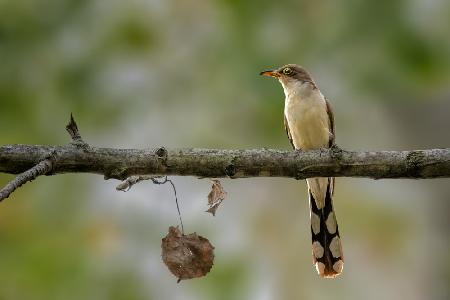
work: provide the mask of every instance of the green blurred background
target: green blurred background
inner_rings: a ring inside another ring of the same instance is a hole
[[[64,127],[73,111],[85,141],[98,146],[141,148],[145,147],[290,148],[282,123],[283,93],[278,82],[257,76],[260,70],[295,62],[308,68],[334,108],[337,128],[337,143],[343,148],[357,150],[393,150],[450,147],[450,2],[440,0],[352,1],[303,1],[109,0],[0,0],[0,144],[63,144],[70,141]],[[178,223],[171,187],[140,184],[127,193],[115,192],[116,180],[104,181],[100,175],[71,174],[40,178],[15,192],[0,208],[0,299],[391,299],[450,299],[450,180],[381,180],[338,178],[335,201],[346,261],[343,274],[336,280],[320,280],[312,266],[308,204],[304,182],[287,179],[222,180],[229,195],[215,218],[204,213],[210,180],[175,176],[186,230],[208,237],[216,247],[215,266],[205,278],[177,283],[160,259],[160,242],[170,226]],[[1,186],[14,177],[0,173]]]

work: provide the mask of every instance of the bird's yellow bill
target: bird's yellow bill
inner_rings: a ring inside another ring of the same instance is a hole
[[[270,70],[268,71],[264,71],[259,74],[263,76],[276,77],[280,77],[280,74],[279,73],[275,71]]]

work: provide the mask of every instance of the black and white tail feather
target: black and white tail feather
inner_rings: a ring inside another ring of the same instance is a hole
[[[310,206],[311,231],[312,235],[312,246],[313,262],[319,275],[324,278],[334,278],[342,272],[343,268],[343,255],[338,226],[333,206],[332,196],[333,192],[334,178],[312,178],[307,180]],[[320,185],[318,180],[327,180],[327,182],[321,182],[326,184],[326,191],[325,195],[316,194],[311,190]],[[322,200],[318,199],[322,196]]]

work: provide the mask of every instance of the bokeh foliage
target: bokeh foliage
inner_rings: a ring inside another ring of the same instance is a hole
[[[243,148],[256,147],[289,147],[282,126],[283,95],[278,83],[258,76],[260,70],[288,63],[299,63],[309,69],[335,109],[338,145],[353,149],[392,149],[450,147],[450,38],[450,2],[406,0],[394,1],[301,1],[175,0],[90,1],[80,0],[0,0],[0,143],[61,144],[69,141],[63,127],[73,111],[85,140],[96,145],[119,147],[150,147],[155,146]],[[260,179],[223,182],[230,196],[214,219],[204,213],[209,181],[176,177],[187,227],[209,238],[216,247],[216,263],[208,277],[177,285],[160,260],[160,239],[177,220],[169,189],[143,185],[124,195],[114,191],[115,182],[106,182],[94,175],[66,175],[41,178],[23,187],[0,206],[0,299],[295,299],[299,298],[386,299],[445,299],[449,297],[450,259],[448,180],[420,181],[382,181],[339,179],[335,203],[343,239],[346,264],[342,278],[332,282],[320,281],[310,266],[308,205],[303,183],[283,179]],[[5,184],[13,176],[0,174],[0,184]]]

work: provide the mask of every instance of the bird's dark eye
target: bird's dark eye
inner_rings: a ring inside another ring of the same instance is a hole
[[[282,74],[289,76],[293,74],[293,70],[291,68],[287,67],[285,68],[284,68],[282,72],[284,73]]]

